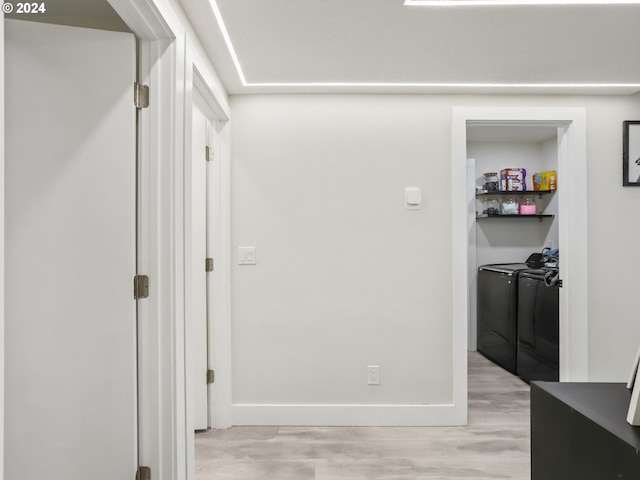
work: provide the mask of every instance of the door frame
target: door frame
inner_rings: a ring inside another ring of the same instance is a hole
[[[468,178],[467,164],[466,135],[468,125],[530,125],[555,127],[558,132],[558,174],[560,185],[557,192],[559,208],[559,245],[564,286],[560,291],[560,381],[588,381],[588,289],[587,203],[586,112],[585,108],[568,108],[454,107],[452,113],[452,196],[453,282],[454,364],[457,368],[454,373],[454,385],[466,385],[467,324],[469,316],[468,292],[472,285],[468,269],[470,261],[475,261],[475,252],[470,249],[470,240],[475,233],[475,196],[467,181],[457,181]]]
[[[197,66],[220,111],[228,118],[229,108],[226,91],[194,34],[184,13],[169,2],[157,0],[107,0],[137,37],[139,44],[139,82],[150,86],[150,106],[140,112],[141,124],[139,145],[138,270],[150,277],[150,297],[138,302],[139,328],[139,464],[151,467],[153,478],[157,480],[191,479],[195,477],[193,430],[190,425],[186,383],[186,371],[184,266],[184,160],[186,139],[192,133],[185,131],[185,122],[190,121],[191,113],[187,100],[192,84],[189,77],[193,64]],[[227,168],[229,163],[229,134],[226,126],[221,149]],[[229,292],[229,276],[222,288]],[[228,187],[224,191],[228,208]]]
[[[150,279],[149,298],[138,301],[138,353],[139,465],[149,466],[153,476],[160,479],[187,478],[187,458],[184,411],[184,391],[185,387],[183,338],[184,334],[184,320],[177,313],[185,300],[178,282],[182,277],[173,273],[185,269],[177,252],[182,250],[181,237],[172,224],[177,210],[174,204],[182,181],[174,177],[174,165],[181,162],[177,145],[181,145],[181,129],[177,129],[182,113],[177,87],[180,83],[179,65],[184,43],[175,27],[170,25],[152,0],[108,0],[113,8],[134,33],[138,41],[138,81],[149,86],[149,107],[139,111],[138,145],[138,273],[148,275]]]
[[[223,111],[205,80],[204,76],[194,63],[193,68],[193,91],[206,106],[203,111],[213,129],[213,158],[207,170],[208,183],[207,192],[207,251],[214,260],[214,270],[208,274],[207,288],[208,308],[207,312],[208,332],[208,364],[215,372],[215,382],[209,385],[209,427],[218,429],[232,427],[231,406],[231,301],[230,286],[231,264],[230,223],[230,131],[228,115]]]
[[[208,404],[210,428],[228,428],[232,426],[231,409],[231,327],[230,302],[230,152],[229,119],[228,115],[220,104],[206,80],[206,76],[188,53],[185,98],[185,138],[190,140],[192,133],[193,104],[196,102],[214,130],[212,149],[214,156],[207,169],[207,250],[214,258],[214,270],[207,275],[207,295],[209,306],[207,313],[208,349],[208,366],[215,371],[215,382],[209,385]],[[185,159],[192,159],[191,142],[185,142]],[[185,246],[191,242],[191,232],[185,228]],[[190,186],[185,184],[185,195],[190,195]],[[192,405],[189,397],[187,405]]]

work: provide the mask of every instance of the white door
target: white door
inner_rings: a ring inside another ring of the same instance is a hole
[[[13,20],[5,21],[6,126],[6,343],[5,480],[132,480],[137,467],[136,322],[132,285],[135,271],[135,111],[132,100],[135,69],[135,44],[134,35]]]
[[[189,303],[187,323],[190,338],[189,343],[191,350],[191,381],[194,430],[208,429],[208,386],[207,382],[208,356],[207,283],[207,274],[205,268],[205,260],[207,256],[207,163],[205,153],[207,145],[208,121],[202,111],[193,105],[192,132],[191,191],[188,212],[191,236],[189,265],[191,272],[187,299]]]

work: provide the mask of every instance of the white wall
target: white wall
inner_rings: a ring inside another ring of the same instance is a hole
[[[640,97],[595,97],[295,95],[289,96],[238,96],[230,98],[233,113],[232,246],[257,246],[257,266],[233,266],[232,276],[234,404],[352,404],[438,404],[452,400],[451,327],[451,234],[450,211],[451,106],[543,106],[586,107],[588,117],[590,293],[589,308],[591,379],[616,381],[624,379],[640,339],[640,322],[634,317],[633,295],[640,283],[627,263],[633,259],[634,238],[640,234],[635,207],[640,189],[621,188],[622,121],[640,116]],[[402,208],[402,188],[415,185],[424,189],[423,209],[411,212]],[[366,386],[366,365],[381,365],[381,386]]]
[[[257,266],[235,266],[232,272],[234,403],[413,404],[451,402],[451,381],[450,272],[449,211],[446,200],[449,172],[447,144],[439,140],[450,135],[446,124],[433,119],[408,97],[289,97],[234,97],[232,104],[234,118],[233,147],[232,245],[257,247]],[[424,189],[424,207],[418,211],[403,209],[403,187],[416,186]],[[376,387],[366,385],[366,365],[380,365],[381,385]]]
[[[544,197],[541,201],[546,213],[555,215],[554,221],[550,223],[543,245],[550,248],[559,248],[559,226],[560,220],[558,216],[559,209],[558,206],[558,195],[552,194]],[[542,144],[542,162],[539,171],[558,170],[558,139],[554,138],[547,141]]]
[[[634,258],[640,233],[640,223],[638,219],[638,206],[640,202],[640,188],[622,186],[622,120],[640,120],[640,95],[635,95],[631,101],[625,105],[621,99],[610,101],[618,108],[608,108],[607,102],[600,101],[589,110],[587,119],[588,133],[587,143],[589,155],[588,183],[589,195],[588,211],[589,215],[589,354],[590,380],[595,381],[626,381],[634,353],[640,342],[640,315],[635,304],[640,285]]]

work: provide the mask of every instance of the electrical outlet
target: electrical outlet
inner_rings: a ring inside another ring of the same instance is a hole
[[[380,367],[378,366],[368,366],[367,369],[367,381],[368,385],[379,385],[380,383]]]

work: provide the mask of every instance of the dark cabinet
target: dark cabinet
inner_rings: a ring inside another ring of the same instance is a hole
[[[640,476],[640,427],[634,427],[625,422],[631,394],[624,383],[563,383],[531,382],[531,480],[638,480]]]

